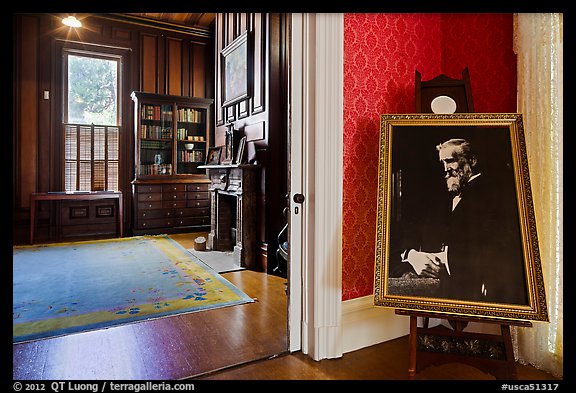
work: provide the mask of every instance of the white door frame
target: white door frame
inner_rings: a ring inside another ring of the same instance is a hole
[[[290,104],[289,113],[290,135],[290,242],[288,323],[289,327],[289,351],[299,350],[317,360],[342,356],[342,270],[343,118],[343,14],[292,14],[291,30]],[[291,199],[296,192],[305,195],[305,203],[297,204]]]

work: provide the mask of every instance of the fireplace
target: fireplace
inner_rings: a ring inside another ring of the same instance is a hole
[[[211,199],[211,230],[208,236],[208,247],[213,250],[222,251],[233,251],[234,264],[253,270],[258,270],[257,237],[257,200],[259,165],[237,165],[206,165],[201,167],[207,169],[211,183],[209,188]]]

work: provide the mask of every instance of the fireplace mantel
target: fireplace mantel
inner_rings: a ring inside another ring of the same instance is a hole
[[[247,164],[232,164],[230,165],[206,165],[198,167],[206,170],[210,180],[211,212],[211,230],[208,236],[208,247],[213,250],[224,251],[233,250],[234,262],[239,266],[254,270],[262,270],[258,263],[257,250],[257,212],[258,206],[257,201],[260,170],[260,166]]]

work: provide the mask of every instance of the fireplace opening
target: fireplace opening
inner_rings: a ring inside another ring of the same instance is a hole
[[[236,243],[236,237],[238,224],[237,219],[237,196],[227,194],[219,193],[217,197],[216,218],[216,223],[219,242],[219,249],[223,251],[233,250],[233,248]]]

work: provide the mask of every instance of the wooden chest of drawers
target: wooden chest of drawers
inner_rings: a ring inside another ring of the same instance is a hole
[[[133,185],[134,207],[134,231],[134,235],[184,232],[205,230],[210,228],[211,221],[210,196],[208,189],[210,184],[208,180],[188,181],[161,182],[157,181],[135,181]]]

